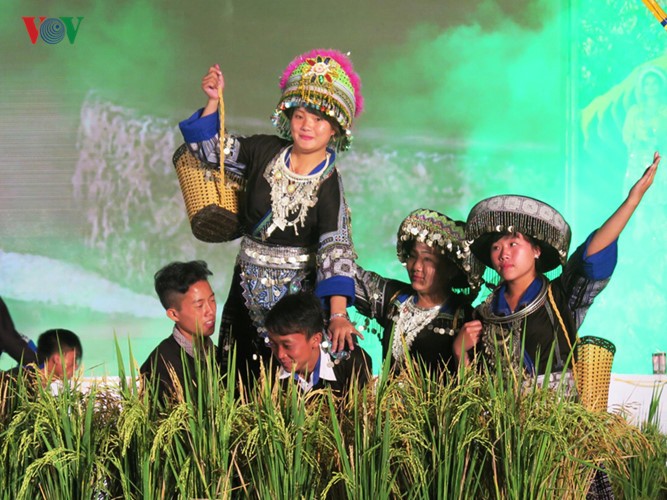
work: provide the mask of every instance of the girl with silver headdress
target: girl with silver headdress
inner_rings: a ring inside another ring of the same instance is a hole
[[[446,369],[453,374],[462,355],[476,344],[482,327],[479,321],[471,323],[472,303],[480,287],[482,266],[472,255],[466,241],[462,222],[453,220],[439,212],[427,209],[419,209],[412,212],[400,225],[397,236],[397,253],[399,261],[406,266],[410,284],[385,278],[357,266],[355,277],[355,308],[362,314],[377,321],[382,329],[381,338],[383,357],[391,354],[392,363],[403,363],[406,358],[406,351],[432,371]]]
[[[325,302],[330,313],[329,330],[333,337],[334,350],[354,349],[353,335],[358,333],[347,317],[346,306],[354,299],[353,266],[356,256],[351,239],[349,210],[344,197],[342,182],[335,166],[338,152],[346,150],[352,141],[351,124],[363,107],[359,78],[347,56],[337,51],[317,49],[299,56],[288,65],[280,81],[281,98],[272,117],[279,135],[225,136],[225,168],[242,175],[246,179],[245,202],[239,215],[245,231],[241,243],[228,298],[223,311],[218,349],[219,359],[224,362],[227,350],[235,341],[237,361],[242,376],[247,374],[245,364],[253,376],[259,374],[260,361],[270,359],[272,353],[266,344],[268,337],[263,324],[265,315],[278,300],[291,291],[314,290]],[[202,81],[202,88],[208,99],[205,107],[179,125],[191,151],[202,161],[216,165],[220,159],[219,136],[218,97],[225,84],[219,65],[211,66]]]
[[[482,337],[483,351],[491,365],[497,364],[499,354],[506,353],[515,366],[521,364],[530,373],[540,375],[546,372],[551,357],[551,374],[557,374],[563,371],[576,339],[576,333],[594,299],[607,285],[615,267],[617,258],[617,239],[654,179],[660,159],[659,153],[655,153],[652,163],[630,190],[626,199],[604,224],[590,235],[582,245],[568,258],[568,252],[571,236],[570,227],[558,211],[545,203],[525,196],[505,195],[488,198],[475,205],[468,216],[466,231],[473,253],[485,264],[497,272],[502,281],[476,310],[484,325]],[[561,275],[552,282],[543,275],[561,265],[563,269]]]

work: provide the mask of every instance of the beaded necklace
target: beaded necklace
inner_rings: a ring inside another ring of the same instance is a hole
[[[331,154],[327,151],[325,160],[315,169],[316,173],[308,175],[301,175],[294,172],[288,166],[292,148],[288,147],[278,154],[265,175],[271,187],[271,197],[272,221],[265,233],[269,237],[276,228],[283,231],[288,227],[293,227],[297,236],[299,225],[303,226],[305,222],[309,208],[314,207],[317,202],[317,191],[320,179],[329,165]]]
[[[409,351],[416,336],[420,332],[437,317],[444,303],[428,308],[422,308],[416,305],[416,296],[413,295],[402,303],[398,309],[398,316],[394,318],[395,323],[392,347],[392,353],[395,360],[402,361],[405,357],[404,346]]]

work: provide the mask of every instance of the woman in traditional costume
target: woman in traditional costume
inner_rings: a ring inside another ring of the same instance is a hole
[[[596,296],[605,288],[614,270],[617,259],[617,239],[654,179],[660,159],[659,153],[655,153],[653,162],[631,189],[626,199],[605,223],[591,234],[581,246],[568,258],[571,235],[570,227],[559,212],[544,202],[524,196],[504,195],[487,198],[474,206],[467,219],[466,232],[472,251],[484,264],[497,272],[501,281],[484,302],[477,307],[476,312],[484,325],[481,341],[486,359],[493,367],[502,358],[517,366],[522,365],[530,374],[543,375],[549,366],[552,377],[560,378],[576,340],[576,334]],[[543,274],[563,265],[562,273],[555,279],[550,280]]]
[[[373,272],[357,267],[355,291],[356,295],[355,306],[360,313],[377,321],[382,329],[381,338],[383,357],[391,354],[393,364],[402,363],[406,360],[406,354],[422,363],[430,370],[438,373],[444,369],[455,374],[465,344],[466,352],[475,345],[481,331],[480,321],[471,322],[473,309],[471,305],[479,289],[483,267],[472,255],[464,233],[463,222],[453,220],[441,213],[427,209],[418,209],[409,214],[400,225],[397,236],[397,255],[400,262],[405,265],[410,283],[384,278]]]
[[[353,335],[358,334],[347,316],[346,307],[354,298],[354,263],[356,256],[351,239],[349,210],[344,197],[342,181],[336,167],[337,153],[348,149],[352,141],[351,126],[363,107],[359,78],[346,55],[335,51],[317,49],[296,57],[287,67],[280,81],[281,96],[272,118],[279,135],[225,136],[224,147],[225,168],[243,176],[246,182],[245,199],[239,217],[244,229],[230,290],[223,312],[218,345],[219,360],[224,363],[229,349],[235,342],[237,365],[242,376],[258,374],[261,362],[271,359],[267,333],[263,325],[265,316],[274,304],[290,291],[313,290],[328,305],[329,319],[328,327],[333,339],[333,350],[354,349]],[[208,98],[207,105],[179,125],[190,150],[201,160],[212,165],[219,164],[219,135],[218,97],[225,85],[219,66],[214,65],[202,79],[202,88]]]

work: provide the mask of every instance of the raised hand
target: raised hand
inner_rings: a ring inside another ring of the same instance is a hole
[[[642,176],[632,187],[628,195],[628,199],[637,204],[639,203],[648,189],[653,183],[657,170],[657,168],[661,159],[659,152],[655,151],[652,164],[647,167]]]
[[[661,158],[658,152],[654,152],[653,163],[647,168],[642,176],[633,186],[630,190],[628,196],[615,212],[611,216],[595,233],[588,246],[588,256],[593,255],[606,247],[618,238],[624,228],[648,189],[652,184],[656,174],[658,165]]]
[[[224,78],[222,73],[218,64],[210,67],[207,73],[202,80],[201,87],[208,98],[207,103],[202,113],[201,117],[217,112],[220,92],[224,89]]]

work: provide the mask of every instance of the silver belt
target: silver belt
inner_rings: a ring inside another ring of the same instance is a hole
[[[248,264],[277,269],[292,269],[296,270],[310,268],[315,266],[316,258],[316,253],[305,248],[270,245],[264,244],[247,237],[243,237],[241,241],[240,250],[238,256],[238,262]]]

